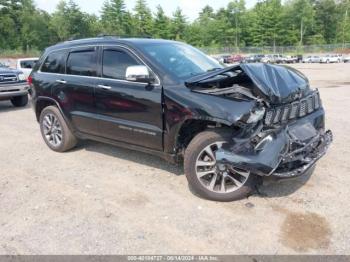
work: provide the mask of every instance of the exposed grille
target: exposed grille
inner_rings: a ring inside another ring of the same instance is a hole
[[[307,100],[303,100],[300,102],[299,113],[299,117],[302,117],[306,115],[307,113]]]
[[[279,124],[294,119],[305,116],[311,113],[320,108],[321,104],[319,93],[317,90],[312,95],[295,102],[278,107],[267,110],[265,117],[265,124],[268,125]]]
[[[0,74],[0,82],[1,84],[6,83],[13,83],[18,81],[17,76],[16,74]]]

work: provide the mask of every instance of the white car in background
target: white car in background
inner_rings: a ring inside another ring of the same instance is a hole
[[[302,59],[302,63],[311,63],[311,60],[312,56],[308,56],[306,57],[305,57]]]
[[[321,57],[319,56],[308,56],[301,61],[304,63],[320,63],[321,61]]]
[[[345,55],[347,56],[343,57],[343,62],[345,63],[349,63],[350,61],[350,55]]]
[[[332,55],[328,55],[321,57],[320,62],[321,63],[340,63],[342,60],[342,56],[337,54],[330,54]]]
[[[16,68],[24,73],[26,79],[28,78],[35,64],[39,59],[40,58],[24,58],[22,59],[18,59],[17,61]]]

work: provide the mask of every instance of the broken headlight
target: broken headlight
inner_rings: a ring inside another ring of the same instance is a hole
[[[266,111],[264,107],[260,108],[254,109],[250,112],[250,114],[248,118],[245,122],[249,124],[258,122],[259,121],[264,117],[265,113],[265,111]]]

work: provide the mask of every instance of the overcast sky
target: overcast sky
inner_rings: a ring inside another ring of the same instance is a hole
[[[209,5],[216,9],[227,6],[229,0],[165,0],[146,0],[153,11],[155,11],[157,5],[160,4],[169,16],[173,13],[178,6],[181,7],[184,13],[190,20],[194,20],[197,16],[200,11],[205,5]],[[102,5],[105,0],[74,0],[85,12],[99,14]],[[39,8],[47,11],[52,12],[55,8],[59,0],[35,0]],[[133,10],[136,0],[126,0],[125,2],[129,10]],[[246,2],[248,8],[252,7],[257,0],[247,0]]]

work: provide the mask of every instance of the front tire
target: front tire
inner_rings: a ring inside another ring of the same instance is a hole
[[[48,147],[54,151],[59,152],[65,152],[75,147],[77,143],[77,139],[70,130],[67,125],[62,115],[57,107],[54,106],[50,106],[45,108],[42,112],[40,116],[40,127],[42,136],[44,140]]]
[[[12,98],[11,101],[12,105],[16,107],[23,107],[27,105],[28,103],[28,95],[25,95],[21,96],[17,96]]]
[[[205,199],[224,202],[233,201],[245,198],[251,194],[257,184],[258,178],[248,170],[239,170],[231,166],[216,163],[215,151],[223,145],[223,144],[228,143],[230,137],[229,133],[218,131],[206,131],[197,135],[188,146],[185,152],[184,161],[184,168],[187,180],[194,192]]]

